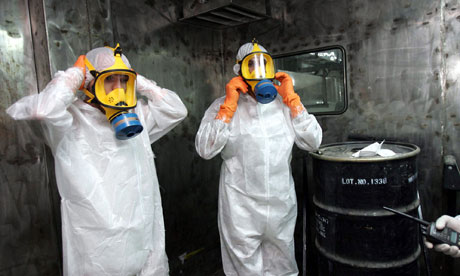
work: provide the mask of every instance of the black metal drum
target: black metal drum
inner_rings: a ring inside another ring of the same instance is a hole
[[[417,261],[420,253],[418,223],[386,211],[381,208],[387,206],[417,217],[419,202],[417,188],[417,174],[416,157],[420,150],[417,146],[411,144],[395,143],[384,143],[381,148],[393,150],[397,154],[390,157],[373,156],[369,157],[353,157],[351,155],[373,142],[346,142],[322,146],[318,152],[310,154],[313,158],[313,175],[315,183],[315,192],[313,200],[315,206],[316,234],[315,243],[319,253],[319,275],[354,275],[383,275],[419,275]]]

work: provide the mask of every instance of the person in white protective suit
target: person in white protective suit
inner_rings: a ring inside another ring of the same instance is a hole
[[[454,218],[450,216],[446,215],[443,215],[436,220],[436,227],[438,230],[442,230],[447,227],[457,232],[460,232],[460,215],[458,215]],[[458,258],[460,257],[460,253],[459,246],[452,246],[444,243],[442,244],[433,245],[433,244],[425,239],[425,246],[430,249],[434,248],[436,251],[441,252],[454,258]]]
[[[294,143],[301,149],[311,151],[319,148],[322,138],[322,130],[315,117],[307,112],[298,95],[294,92],[292,80],[288,74],[281,72],[274,74],[273,60],[263,47],[254,42],[242,45],[237,54],[237,62],[234,67],[235,76],[226,86],[226,96],[216,99],[206,111],[196,136],[195,144],[198,154],[205,159],[211,159],[220,152],[223,160],[220,177],[218,209],[218,222],[224,271],[226,275],[275,275],[297,275],[298,271],[294,251],[294,231],[297,213],[295,188],[290,166],[292,148]],[[272,79],[280,80],[281,86],[273,86]]]
[[[165,236],[161,200],[151,144],[168,132],[186,117],[187,111],[181,100],[174,92],[157,86],[155,82],[135,73],[118,44],[116,48],[104,47],[93,49],[84,56],[80,56],[74,66],[64,71],[57,72],[52,80],[41,93],[22,98],[7,109],[7,113],[16,120],[39,120],[47,145],[51,148],[55,161],[56,178],[61,202],[64,275],[114,276],[141,275],[168,275],[169,270],[165,247]],[[78,88],[85,90],[86,100],[81,100],[75,95]],[[146,98],[137,102],[136,91]]]

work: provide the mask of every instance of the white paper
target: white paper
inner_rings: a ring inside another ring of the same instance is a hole
[[[376,142],[368,146],[353,154],[351,155],[354,157],[369,157],[378,155],[383,157],[387,157],[394,156],[395,154],[392,150],[386,149],[381,149],[381,147],[384,142],[384,141],[380,142]]]

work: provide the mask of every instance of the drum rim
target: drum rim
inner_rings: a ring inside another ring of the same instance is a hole
[[[406,159],[415,156],[420,153],[420,149],[417,145],[409,143],[397,142],[385,142],[385,144],[389,144],[406,147],[412,149],[412,151],[405,153],[394,155],[396,156],[386,157],[375,156],[369,157],[360,157],[356,158],[352,157],[340,157],[327,155],[323,155],[321,151],[322,149],[334,146],[344,145],[361,144],[371,144],[376,141],[348,141],[346,142],[340,142],[327,144],[323,145],[315,152],[308,153],[315,159],[337,162],[355,162],[359,163],[366,162],[382,162],[395,160]]]

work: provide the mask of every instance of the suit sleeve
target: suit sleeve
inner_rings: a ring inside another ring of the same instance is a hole
[[[6,111],[14,120],[40,120],[45,138],[49,146],[57,145],[60,141],[66,132],[72,126],[73,119],[67,108],[77,99],[75,93],[84,78],[81,68],[72,67],[64,71],[58,71],[42,92],[24,97],[9,107]]]
[[[314,115],[308,113],[306,109],[296,117],[291,119],[293,127],[295,134],[295,142],[298,147],[304,150],[309,151],[314,151],[318,149],[321,143],[322,139],[322,129],[316,119]]]
[[[198,131],[196,137],[195,141],[195,145],[197,152],[202,158],[206,159],[210,159],[212,158],[222,151],[226,144],[230,135],[230,123],[226,123],[219,119],[215,119],[221,105],[224,101],[225,97],[221,97],[215,101],[211,105],[207,110],[202,120]]]
[[[146,128],[148,131],[151,143],[153,143],[175,127],[187,116],[187,109],[177,94],[170,90],[158,86],[155,82],[140,75],[137,76],[137,92],[147,98],[147,103],[142,106],[143,114],[145,114]]]

